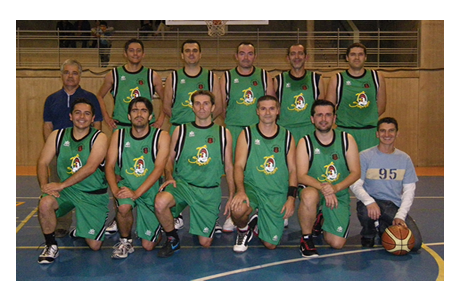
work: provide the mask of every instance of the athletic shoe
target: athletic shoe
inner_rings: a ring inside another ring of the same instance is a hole
[[[218,234],[222,233],[222,231],[223,229],[218,220],[216,220],[215,229],[215,233]]]
[[[159,251],[157,255],[158,257],[162,258],[166,258],[171,256],[177,251],[180,249],[180,240],[177,239],[171,236],[172,237],[168,237],[168,238],[164,245]]]
[[[238,253],[242,253],[246,251],[248,248],[248,244],[251,240],[253,236],[252,228],[251,230],[250,228],[246,231],[241,231],[237,228],[237,236],[236,243],[233,247],[233,251]]]
[[[234,231],[236,227],[233,222],[231,218],[229,218],[231,217],[227,218],[223,226],[223,232],[225,233],[229,233]]]
[[[54,262],[55,260],[59,255],[59,250],[57,245],[45,245],[45,247],[43,251],[39,256],[38,261],[38,263],[43,264],[49,264]]]
[[[310,236],[310,238],[306,240],[302,237],[301,239],[300,248],[301,255],[304,257],[319,256],[312,239]]]
[[[132,239],[122,238],[120,238],[120,242],[116,244],[113,246],[114,250],[111,257],[115,259],[122,259],[127,258],[129,254],[134,252],[134,248],[132,245]]]
[[[369,238],[361,237],[361,241],[362,247],[367,248],[373,248],[374,246],[374,238]]]
[[[174,219],[174,225],[176,230],[178,230],[183,229],[184,225],[184,223],[182,215],[180,215],[180,216]]]
[[[321,210],[317,215],[313,228],[313,232],[312,233],[314,237],[320,237],[323,231],[322,229],[323,215],[322,211]]]
[[[112,219],[114,220],[106,227],[105,234],[108,235],[112,235],[116,233],[117,233],[118,229],[117,226],[116,219]]]
[[[284,228],[288,228],[289,224],[289,223],[288,219],[284,219]]]
[[[71,227],[69,231],[69,236],[73,238],[76,238],[77,237],[76,232],[76,227]]]
[[[248,226],[252,231],[254,235],[258,236],[259,232],[258,231],[258,215],[257,213],[253,215],[252,215],[250,219],[249,218]]]

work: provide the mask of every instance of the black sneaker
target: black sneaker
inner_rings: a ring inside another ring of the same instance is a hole
[[[314,237],[318,237],[321,236],[322,232],[323,232],[322,227],[323,215],[322,211],[318,211],[320,212],[318,213],[313,227],[313,231],[312,233]]]
[[[361,237],[361,241],[362,247],[367,248],[373,248],[374,246],[374,238],[369,238]]]
[[[49,264],[54,262],[55,260],[59,255],[59,250],[57,245],[45,245],[45,247],[43,251],[39,256],[38,261],[38,263],[43,264]]]
[[[180,249],[180,241],[173,237],[168,237],[168,238],[164,245],[159,251],[157,255],[158,257],[163,258],[169,257],[173,255],[174,253]]]
[[[305,240],[302,236],[300,246],[300,251],[303,257],[319,256],[314,244],[312,238],[307,239]]]

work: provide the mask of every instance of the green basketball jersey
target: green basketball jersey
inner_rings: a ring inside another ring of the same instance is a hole
[[[153,171],[155,167],[156,158],[158,154],[160,134],[162,130],[153,127],[149,127],[149,133],[142,138],[135,138],[132,134],[130,128],[123,128],[118,131],[118,160],[117,162],[120,169],[120,175],[123,179],[122,184],[134,190],[140,187],[142,184]],[[158,191],[159,185],[158,180],[150,190],[151,191]]]
[[[337,125],[342,127],[357,128],[375,127],[377,125],[378,117],[377,95],[379,87],[378,72],[373,70],[365,70],[365,73],[359,77],[353,77],[347,71],[337,74],[337,122],[336,120]]]
[[[243,75],[239,74],[236,68],[225,72],[226,82],[227,106],[225,123],[226,125],[239,126],[249,126],[258,123],[259,119],[256,113],[256,107],[257,99],[265,95],[267,88],[267,71],[259,68],[254,67],[253,72],[249,75]]]
[[[248,155],[247,162],[245,167],[244,176],[245,183],[260,188],[261,193],[272,195],[279,194],[287,195],[289,184],[289,172],[287,162],[287,155],[290,151],[295,151],[295,149],[290,149],[290,144],[292,138],[290,132],[283,127],[279,126],[276,134],[272,137],[266,137],[259,131],[258,124],[245,127],[244,131],[248,145]]]
[[[321,182],[328,182],[334,185],[344,180],[350,173],[346,159],[346,152],[348,149],[348,137],[347,133],[336,129],[337,130],[333,130],[334,134],[333,141],[328,145],[321,144],[317,139],[315,133],[310,134],[305,136],[306,146],[307,152],[310,158],[309,163],[310,167],[308,173],[308,175]],[[348,189],[338,192],[337,196],[348,193]]]
[[[59,129],[56,139],[57,172],[61,182],[70,177],[86,164],[91,152],[92,147],[94,143],[101,131],[91,127],[89,134],[77,141],[73,136],[73,128]],[[105,177],[104,168],[105,162],[104,160],[94,173],[76,184],[72,187],[84,192],[97,192],[107,188],[107,183]]]
[[[318,99],[320,91],[319,90],[319,83],[321,75],[307,70],[305,74],[302,78],[296,78],[291,75],[289,71],[287,71],[280,74],[278,74],[276,78],[278,83],[277,95],[281,106],[280,117],[278,124],[284,127],[293,126],[312,125],[310,118],[310,109],[313,102]]]
[[[127,71],[123,65],[112,70],[113,78],[113,85],[111,93],[114,99],[114,105],[113,118],[117,120],[124,126],[131,126],[131,123],[128,118],[128,106],[132,99],[141,96],[153,101],[155,90],[153,83],[153,70],[143,67],[137,72],[133,73]],[[155,122],[155,116],[152,117],[151,123]]]
[[[214,88],[214,77],[213,72],[203,68],[202,67],[199,74],[193,77],[186,74],[184,69],[177,70],[172,72],[172,87],[173,92],[172,97],[172,115],[170,121],[172,124],[176,125],[189,123],[195,121],[195,115],[192,109],[191,96],[196,90],[207,90],[212,92]]]
[[[227,141],[224,127],[213,123],[207,127],[198,127],[194,122],[180,125],[179,130],[179,137],[175,147],[176,151],[174,177],[179,178],[191,185],[199,187],[215,187],[220,186],[221,181],[221,177],[224,173],[225,152],[225,148]]]

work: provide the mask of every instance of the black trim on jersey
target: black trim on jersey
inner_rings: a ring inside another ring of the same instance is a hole
[[[314,101],[318,99],[320,95],[319,85],[320,79],[322,75],[315,72],[312,72],[312,83],[311,81],[313,92]],[[279,73],[281,74],[276,75],[276,77],[278,84],[278,88],[276,94],[281,105],[283,98],[282,100],[282,96],[284,91],[285,82],[284,78],[283,73]],[[291,71],[286,71],[291,79],[295,81],[299,81],[304,80],[308,73],[308,70],[307,72],[306,70],[304,75],[298,78],[293,76],[290,72]]]
[[[65,127],[64,129],[60,129],[57,133],[56,139],[55,142],[56,153],[55,156],[58,157],[60,152],[60,148],[65,131]]]
[[[122,159],[123,147],[124,143],[125,131],[126,129],[123,128],[118,130],[118,148],[117,146],[118,164],[119,168],[122,169]]]
[[[159,145],[160,135],[162,131],[161,129],[157,129],[155,132],[152,142],[152,157],[154,164],[156,161],[156,160],[158,153],[159,149]]]
[[[118,92],[118,72],[117,67],[116,67],[112,69],[112,78],[113,82],[111,92],[113,96],[114,102],[117,100],[115,100]]]
[[[313,163],[313,157],[314,159],[313,151],[314,153],[313,146],[310,135],[306,135],[302,138],[304,138],[306,146],[306,151],[308,155],[309,159],[309,166],[311,167]]]
[[[269,137],[265,136],[260,130],[258,124],[259,126],[259,122],[255,127],[256,127],[259,134],[264,138],[268,140],[273,139],[277,137],[280,131],[280,126],[277,124],[276,123],[277,128],[276,132],[273,136]]]
[[[230,98],[231,81],[230,70],[226,70],[224,75],[226,80],[225,86],[226,94],[226,100],[225,100],[227,103],[227,105]],[[264,94],[266,94],[268,86],[268,73],[265,69],[261,69],[261,81],[263,86]],[[239,73],[237,67],[233,68],[237,74],[242,77],[248,77],[253,75],[256,71],[257,67],[253,67],[253,69],[251,73],[247,75],[243,75]]]
[[[193,79],[199,77],[203,72],[204,71],[208,71],[208,78],[207,80],[209,88],[209,91],[213,92],[214,82],[214,80],[213,71],[207,70],[201,67],[200,66],[200,71],[197,75],[193,76],[188,75],[185,71],[185,68],[183,68],[183,72],[186,77]],[[173,107],[175,103],[178,85],[178,71],[176,70],[172,72],[172,77],[171,75],[172,81],[172,107]]]
[[[230,70],[226,70],[224,74],[226,82],[225,80],[225,83],[226,97],[225,101],[227,102],[227,106],[230,98],[230,92],[231,86],[230,81],[231,79]]]
[[[379,81],[378,72],[375,70],[371,70],[365,69],[363,74],[360,76],[352,76],[346,69],[346,73],[347,73],[349,77],[357,79],[364,77],[367,73],[367,71],[370,71],[372,76],[373,81],[375,86],[376,94],[378,93],[379,88],[380,84]],[[343,77],[341,73],[337,73],[337,109],[339,108],[341,100],[343,93]],[[376,96],[376,101],[378,101],[377,97]]]
[[[177,80],[178,76],[177,74],[177,70],[175,70],[171,73],[172,85],[172,106],[174,106],[176,96],[177,84]]]
[[[244,128],[245,136],[247,144],[247,149],[248,151],[246,159],[246,163],[244,169],[245,170],[247,165],[247,161],[249,158],[251,150],[252,144],[252,134],[249,126]]]
[[[286,166],[289,166],[288,161],[288,154],[290,150],[291,143],[292,137],[291,133],[286,129],[285,128],[286,132],[286,137],[285,154]]]
[[[342,150],[345,161],[346,166],[348,171],[349,171],[349,169],[348,162],[346,158],[346,154],[348,150],[349,144],[348,133],[343,131],[341,134],[342,146]]]
[[[341,73],[337,73],[336,75],[337,79],[336,99],[337,99],[337,109],[339,108],[341,101],[343,93],[343,77]]]
[[[221,157],[223,165],[225,165],[225,158],[227,141],[226,130],[224,126],[219,126],[220,134],[220,141],[221,153]]]
[[[154,75],[153,70],[149,68],[148,71],[148,82],[150,94],[150,99],[153,100],[155,93],[154,79]]]
[[[179,127],[179,135],[174,149],[176,153],[175,160],[176,163],[178,161],[183,150],[184,145],[185,143],[186,125],[187,124],[181,124]]]

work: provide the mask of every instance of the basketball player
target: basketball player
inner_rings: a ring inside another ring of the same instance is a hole
[[[73,127],[53,131],[48,137],[40,155],[37,165],[37,175],[42,193],[38,209],[38,216],[41,228],[45,238],[45,247],[38,259],[38,263],[43,264],[52,263],[59,255],[59,249],[55,238],[56,218],[66,214],[76,207],[77,222],[76,235],[84,238],[91,249],[99,251],[104,237],[105,223],[108,213],[109,196],[107,192],[107,185],[105,181],[103,168],[107,147],[107,138],[105,134],[91,126],[95,118],[93,105],[87,99],[79,98],[72,103],[70,117]],[[59,182],[49,182],[48,173],[48,167],[54,156],[57,156],[57,170],[60,180]]]
[[[187,40],[182,44],[181,51],[181,56],[184,66],[182,69],[174,71],[167,77],[165,84],[165,94],[163,107],[166,114],[170,119],[171,126],[170,131],[171,136],[176,126],[195,121],[195,116],[191,102],[191,95],[198,90],[207,90],[212,92],[215,96],[215,108],[212,116],[215,120],[222,111],[222,104],[220,88],[217,75],[213,72],[205,68],[201,67],[201,46],[199,42],[195,40]],[[175,219],[175,229],[182,229],[184,225],[182,214]]]
[[[367,51],[365,46],[360,43],[354,43],[347,48],[346,57],[349,67],[346,71],[339,73],[331,77],[328,85],[327,94],[325,99],[330,101],[337,105],[337,126],[342,130],[344,130],[353,135],[357,142],[359,151],[375,146],[379,143],[375,135],[375,130],[379,117],[385,112],[386,106],[386,89],[385,78],[381,73],[374,70],[365,69],[364,65],[367,59]]]
[[[142,247],[148,251],[154,249],[161,239],[161,227],[154,213],[154,200],[159,187],[158,180],[163,173],[169,151],[169,144],[170,138],[168,133],[160,129],[149,126],[149,123],[153,117],[153,106],[150,99],[142,97],[133,98],[128,107],[128,118],[132,124],[131,128],[121,128],[113,132],[107,156],[107,165],[106,176],[111,190],[116,200],[117,207],[116,218],[121,241],[114,246],[112,258],[119,259],[125,258],[134,251],[132,244],[131,230],[133,223],[133,209],[137,206],[137,236],[142,239]],[[117,166],[120,170],[121,181],[117,182],[115,171]]]
[[[422,241],[420,232],[415,222],[408,213],[414,200],[415,190],[418,179],[411,158],[404,152],[394,147],[398,134],[398,123],[394,118],[388,117],[379,120],[376,135],[379,140],[379,145],[360,152],[361,172],[361,178],[355,183],[350,188],[358,199],[357,206],[358,217],[362,226],[361,235],[361,242],[363,247],[370,248],[374,246],[374,239],[377,233],[381,236],[387,227],[394,225],[401,225],[410,229],[415,237],[415,244],[412,252],[421,249]],[[374,221],[378,221],[377,229]]]
[[[294,213],[297,184],[295,158],[295,142],[289,131],[278,125],[276,121],[280,111],[279,102],[275,97],[266,95],[258,98],[256,112],[259,119],[258,123],[244,128],[238,138],[236,150],[234,172],[237,192],[231,201],[231,216],[237,228],[237,239],[232,251],[241,253],[246,251],[255,231],[255,224],[258,228],[258,236],[266,248],[275,249],[280,242],[284,228],[284,219],[288,219]],[[249,217],[254,211],[258,211],[252,216],[249,222]]]
[[[312,239],[312,230],[315,222],[318,205],[322,206],[324,221],[323,225],[324,239],[330,246],[336,249],[340,249],[345,245],[348,233],[350,218],[350,198],[348,187],[360,178],[360,169],[358,149],[353,137],[349,134],[338,129],[332,129],[336,119],[335,108],[334,104],[326,100],[317,100],[311,106],[311,121],[315,127],[315,131],[307,135],[299,141],[297,148],[297,173],[299,184],[303,187],[300,192],[300,204],[298,210],[298,216],[302,232],[300,250],[303,257],[318,255]]]
[[[162,192],[158,193],[155,202],[155,212],[167,236],[167,241],[158,253],[158,257],[169,257],[176,251],[180,249],[180,240],[174,225],[174,220],[188,205],[190,208],[190,234],[197,235],[201,245],[206,248],[210,247],[212,243],[222,195],[221,185],[221,176],[225,173],[229,191],[229,199],[233,198],[234,190],[233,173],[232,142],[230,132],[222,126],[213,123],[212,114],[215,108],[214,96],[210,91],[199,90],[191,95],[191,103],[196,117],[194,122],[181,125],[175,128],[171,141],[169,160],[165,169],[165,182],[161,187]],[[228,215],[228,205],[223,213]]]
[[[43,129],[44,141],[48,138],[52,131],[57,129],[61,129],[74,126],[72,122],[69,118],[70,110],[72,103],[79,98],[85,98],[91,102],[95,109],[95,119],[93,126],[97,129],[102,129],[102,124],[103,119],[99,102],[94,94],[81,88],[80,83],[82,72],[82,66],[78,61],[71,59],[67,59],[61,66],[61,78],[63,87],[58,91],[48,96],[45,102],[43,116],[44,122]],[[67,234],[72,223],[72,214],[70,213],[57,219],[56,237],[63,237]],[[53,158],[49,166],[50,170],[50,181],[60,181],[56,169],[56,158]]]
[[[307,55],[305,47],[300,44],[294,44],[288,48],[287,55],[287,60],[291,66],[291,70],[278,74],[274,79],[274,87],[281,106],[280,117],[278,124],[284,127],[290,131],[295,139],[296,143],[304,136],[308,133],[314,131],[314,127],[310,120],[310,108],[313,102],[321,97],[325,98],[325,89],[323,80],[320,74],[305,69],[305,63],[307,59]]]
[[[131,127],[131,123],[128,118],[128,106],[131,100],[137,97],[141,96],[153,101],[155,91],[162,100],[163,98],[163,91],[162,80],[156,72],[142,65],[142,61],[145,55],[143,42],[136,39],[130,39],[125,44],[123,56],[127,59],[127,64],[113,69],[105,76],[104,81],[97,95],[105,122],[108,124],[109,128],[116,129],[118,126]],[[112,116],[109,115],[104,100],[104,98],[110,90],[114,101],[114,107]],[[151,122],[156,128],[160,128],[164,120],[164,114],[161,108],[160,113],[157,120],[154,116]]]

